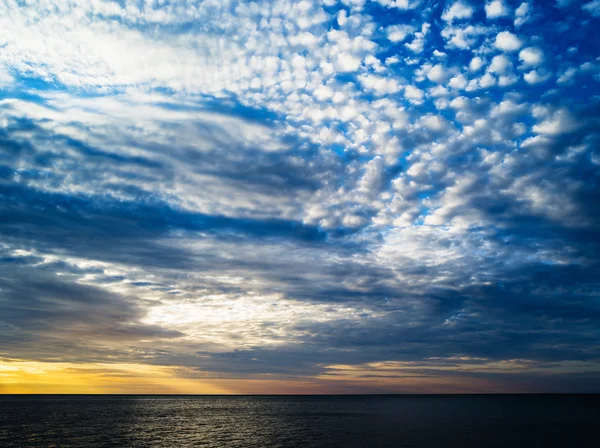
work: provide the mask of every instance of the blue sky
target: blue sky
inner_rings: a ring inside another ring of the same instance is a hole
[[[101,388],[111,374],[133,377],[131,365],[154,372],[158,391],[170,391],[177,379],[196,392],[195,380],[222,385],[225,392],[268,392],[275,382],[281,391],[348,392],[508,391],[598,391],[600,387],[600,1],[460,1],[394,0],[257,1],[1,0],[0,13],[0,359],[16,391],[31,368],[63,368],[75,377],[101,371],[95,380]],[[102,391],[122,390],[113,384]]]

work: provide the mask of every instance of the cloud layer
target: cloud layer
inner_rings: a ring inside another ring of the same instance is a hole
[[[324,382],[369,390],[385,377],[385,391],[420,389],[405,373],[436,390],[452,379],[456,391],[476,378],[495,390],[598,390],[600,349],[600,61],[595,2],[572,2],[568,8],[524,2],[335,1],[123,1],[1,0],[0,17],[0,357],[12,362],[117,363],[176,367],[188,377]],[[583,386],[573,386],[572,375],[581,375]]]

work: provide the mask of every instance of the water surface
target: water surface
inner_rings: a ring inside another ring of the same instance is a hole
[[[469,396],[218,396],[0,396],[0,447],[193,447],[225,448],[248,447],[349,447],[462,447],[597,447],[600,434],[600,396],[586,395],[481,395]]]

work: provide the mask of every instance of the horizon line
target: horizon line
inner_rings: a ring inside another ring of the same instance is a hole
[[[448,393],[339,393],[321,394],[317,393],[311,394],[187,394],[135,393],[128,394],[126,393],[0,393],[0,397],[21,396],[108,396],[120,396],[124,397],[131,396],[168,397],[350,397],[373,396],[469,396],[488,396],[492,395],[497,396],[522,395],[600,395],[600,392],[488,392],[461,392],[453,393]]]

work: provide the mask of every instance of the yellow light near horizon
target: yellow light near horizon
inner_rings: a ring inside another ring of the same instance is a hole
[[[382,392],[391,392],[389,381],[359,379],[350,377],[341,378],[323,377],[288,378],[265,374],[244,379],[219,377],[203,378],[189,378],[190,374],[203,374],[197,371],[174,366],[156,366],[141,364],[107,364],[93,363],[81,364],[57,362],[41,362],[0,359],[0,394],[196,394],[200,395],[273,394],[331,394],[365,392],[353,388],[368,386],[383,387]]]
[[[141,364],[105,364],[97,363],[77,364],[73,363],[24,361],[0,358],[0,394],[182,394],[214,395],[259,394],[319,394],[344,393],[340,385],[327,381],[323,382],[315,378],[293,379],[279,378],[267,374],[257,377],[244,379],[219,377],[203,378],[189,378],[184,376],[192,373],[203,374],[197,371],[174,366],[156,366]]]
[[[74,363],[26,361],[0,358],[0,394],[188,394],[206,395],[267,394],[336,394],[359,393],[470,393],[515,391],[504,384],[484,377],[461,377],[447,374],[449,370],[466,372],[487,372],[499,373],[503,370],[524,367],[518,362],[508,367],[495,362],[486,364],[455,366],[439,366],[425,374],[419,371],[422,367],[410,362],[382,362],[353,365],[328,365],[319,375],[303,377],[267,374],[250,375],[244,378],[186,367],[123,363]],[[587,366],[569,366],[576,370]]]
[[[141,364],[111,364],[89,363],[85,364],[24,361],[0,359],[0,394],[142,394],[226,394],[230,392],[219,385],[201,379],[176,377],[171,367],[145,365]]]

